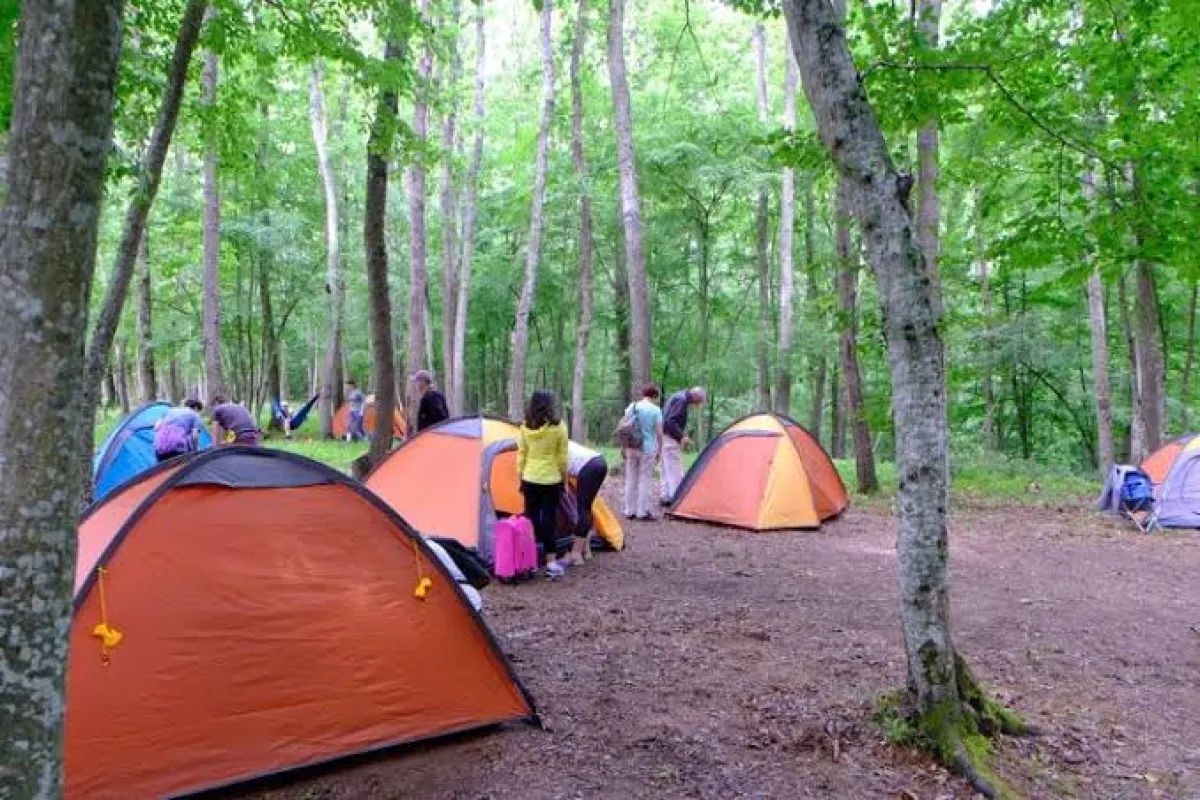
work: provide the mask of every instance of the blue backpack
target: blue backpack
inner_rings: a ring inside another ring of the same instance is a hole
[[[1121,489],[1121,503],[1127,510],[1134,511],[1144,510],[1152,505],[1154,501],[1153,485],[1148,475],[1140,470],[1132,470],[1125,474]]]

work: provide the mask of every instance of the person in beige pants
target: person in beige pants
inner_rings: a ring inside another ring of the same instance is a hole
[[[662,455],[663,433],[662,412],[656,403],[661,394],[653,384],[646,386],[639,401],[633,404],[632,409],[642,433],[642,445],[640,449],[628,448],[624,449],[624,472],[625,476],[624,513],[627,519],[652,520],[651,503],[653,488],[654,467]]]

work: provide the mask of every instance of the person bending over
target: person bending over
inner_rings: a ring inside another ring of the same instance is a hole
[[[172,408],[156,423],[154,431],[154,448],[157,461],[162,462],[189,453],[196,452],[199,448],[199,437],[203,422],[199,414],[203,407],[198,398],[189,398],[182,407]]]
[[[525,504],[525,514],[531,520],[538,540],[542,544],[546,577],[560,578],[565,570],[556,557],[556,524],[558,507],[568,464],[567,431],[557,412],[555,398],[551,392],[538,390],[534,392],[528,405],[524,421],[519,430],[518,447],[518,467]]]
[[[599,452],[578,444],[569,440],[567,456],[567,475],[575,479],[575,492],[577,525],[571,553],[568,562],[572,565],[580,565],[591,557],[590,536],[593,523],[592,506],[608,474],[608,467],[605,457]]]
[[[664,408],[662,464],[661,501],[664,506],[672,504],[683,477],[681,452],[689,446],[691,440],[687,433],[689,407],[702,405],[706,399],[706,390],[702,387],[697,386],[673,394],[668,400]]]
[[[213,425],[213,441],[215,445],[228,444],[256,446],[260,443],[262,433],[249,411],[242,404],[230,402],[225,395],[218,393],[213,396],[213,406],[211,410]]]

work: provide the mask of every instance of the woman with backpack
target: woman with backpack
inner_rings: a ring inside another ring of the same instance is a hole
[[[568,438],[566,426],[557,413],[555,398],[551,392],[539,390],[534,392],[527,408],[524,422],[519,429],[518,448],[518,465],[522,493],[525,499],[525,514],[533,524],[536,536],[543,549],[546,576],[552,578],[561,577],[565,571],[556,554],[556,517],[568,465]]]
[[[618,429],[618,439],[623,449],[625,482],[624,501],[624,513],[627,519],[654,520],[651,509],[654,468],[661,456],[663,441],[663,414],[657,403],[661,393],[655,385],[649,383],[643,390],[641,399],[628,407]]]

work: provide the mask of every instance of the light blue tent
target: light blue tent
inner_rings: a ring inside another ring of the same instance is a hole
[[[110,433],[96,453],[93,460],[94,500],[101,500],[114,489],[135,476],[155,466],[157,460],[154,449],[154,425],[173,407],[168,403],[159,401],[140,406],[118,423]],[[200,434],[200,449],[207,449],[211,444],[211,438],[208,432],[202,428]]]

